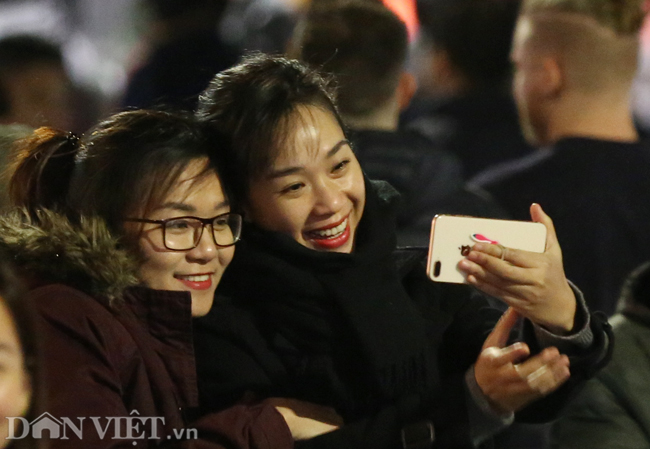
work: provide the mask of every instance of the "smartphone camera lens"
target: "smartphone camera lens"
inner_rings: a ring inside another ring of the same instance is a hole
[[[441,269],[441,262],[439,261],[437,261],[434,266],[434,277],[439,277]]]

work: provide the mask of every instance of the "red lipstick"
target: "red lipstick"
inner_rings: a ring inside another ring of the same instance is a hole
[[[204,275],[197,275],[185,276],[175,275],[176,280],[177,279],[187,287],[193,290],[206,290],[212,288],[212,274],[206,274]]]
[[[351,232],[349,222],[349,215],[335,224],[306,233],[306,238],[316,246],[328,250],[332,250],[337,249],[346,244],[350,238]],[[325,234],[326,230],[331,232],[334,234],[327,235]],[[346,226],[342,229],[339,229],[342,225]]]

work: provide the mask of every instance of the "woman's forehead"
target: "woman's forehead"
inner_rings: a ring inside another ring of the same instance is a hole
[[[285,128],[284,138],[277,142],[277,149],[271,159],[271,167],[290,165],[294,162],[303,161],[303,162],[322,157],[340,142],[345,139],[344,133],[333,113],[317,106],[300,106],[287,119],[285,125],[279,128]]]
[[[171,187],[165,196],[164,202],[181,202],[186,200],[190,197],[196,197],[209,192],[212,197],[216,195],[225,198],[221,182],[215,170],[204,165],[202,169],[195,169],[191,167],[187,167]]]
[[[165,209],[170,205],[176,206],[191,202],[201,202],[203,197],[209,196],[211,201],[215,201],[216,196],[220,203],[226,200],[220,178],[206,157],[193,160],[182,167],[182,163],[166,173],[160,173],[152,181],[150,194],[140,200],[139,214],[147,215],[158,210]]]

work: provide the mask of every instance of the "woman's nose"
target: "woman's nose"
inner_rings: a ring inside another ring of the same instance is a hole
[[[198,261],[206,262],[212,260],[217,256],[218,248],[215,243],[210,226],[204,226],[202,234],[196,247],[188,251],[188,258]]]
[[[319,215],[333,214],[341,210],[345,200],[345,195],[340,185],[332,180],[325,180],[314,188],[315,201],[314,208],[314,212]]]

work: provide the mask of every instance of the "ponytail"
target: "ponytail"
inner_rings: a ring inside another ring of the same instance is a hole
[[[24,207],[32,216],[36,216],[36,211],[40,209],[51,209],[65,212],[67,195],[79,145],[79,138],[73,133],[67,133],[47,127],[40,127],[33,134],[21,140],[17,143],[15,155],[11,170],[8,189],[10,202],[13,206]]]

